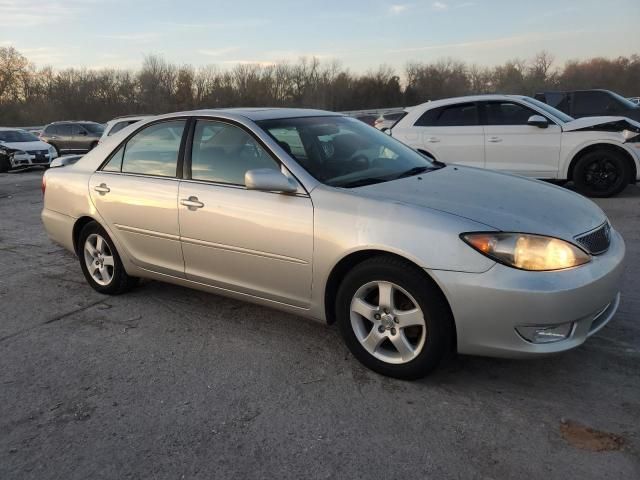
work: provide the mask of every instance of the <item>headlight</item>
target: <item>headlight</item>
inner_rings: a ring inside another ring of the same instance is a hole
[[[48,148],[49,154],[50,159],[58,157],[57,156],[57,152],[53,146],[51,146]]]
[[[536,271],[545,271],[565,269],[588,263],[591,259],[590,255],[576,246],[566,241],[551,237],[529,234],[494,232],[485,232],[481,233],[467,233],[461,235],[462,240],[481,253],[496,261],[518,269]]]

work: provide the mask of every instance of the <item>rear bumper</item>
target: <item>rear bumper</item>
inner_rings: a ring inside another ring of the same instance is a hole
[[[458,353],[516,358],[521,357],[532,357],[561,352],[577,347],[611,320],[619,306],[619,279],[623,270],[625,247],[623,238],[613,229],[611,244],[607,252],[594,258],[589,264],[568,270],[553,272],[527,272],[497,264],[485,273],[478,274],[438,271],[429,272],[440,285],[448,299],[456,324]],[[568,338],[552,343],[538,344],[530,343],[517,333],[516,327],[527,326],[547,326],[558,325],[573,321],[573,328]]]
[[[76,219],[70,216],[65,215],[55,211],[46,208],[42,210],[41,217],[45,230],[50,239],[70,251],[74,253],[73,234],[73,229]]]

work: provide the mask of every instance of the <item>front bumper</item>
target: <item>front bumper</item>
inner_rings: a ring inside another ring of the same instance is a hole
[[[50,164],[53,159],[57,158],[56,154],[32,155],[34,154],[14,154],[11,158],[11,164],[13,168],[19,167],[30,166],[46,166]]]
[[[619,304],[619,281],[623,268],[625,246],[622,238],[615,230],[611,230],[611,243],[607,252],[593,258],[589,264],[567,270],[551,272],[528,272],[497,264],[486,272],[478,274],[444,271],[428,271],[443,290],[449,302],[456,324],[458,353],[515,358],[536,356],[561,352],[577,347],[599,330],[614,316]],[[567,339],[551,343],[537,344],[528,342],[516,332],[516,327],[530,325],[557,325],[574,321],[574,327]]]

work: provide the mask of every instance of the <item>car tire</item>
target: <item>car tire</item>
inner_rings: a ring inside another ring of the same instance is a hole
[[[77,244],[77,253],[83,273],[90,286],[100,293],[110,295],[117,295],[128,291],[137,285],[139,279],[128,275],[124,268],[122,262],[113,242],[103,227],[93,220],[83,227],[79,236]]]
[[[573,179],[576,190],[580,193],[586,196],[599,198],[615,196],[624,190],[630,181],[630,173],[628,163],[625,157],[619,153],[608,149],[600,149],[587,153],[580,157],[575,166],[573,173]]]
[[[455,332],[453,317],[446,301],[439,289],[413,264],[394,257],[383,256],[371,258],[357,265],[344,278],[339,288],[336,301],[336,317],[341,334],[348,348],[359,361],[372,370],[386,376],[408,380],[422,378],[438,366],[454,346]]]
[[[0,156],[0,173],[4,173],[8,172],[11,168],[11,163],[8,157],[3,155],[4,156]]]

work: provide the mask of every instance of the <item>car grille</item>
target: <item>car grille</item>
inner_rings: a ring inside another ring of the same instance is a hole
[[[48,150],[32,150],[25,152],[31,155],[46,155],[48,152]]]
[[[596,229],[576,237],[576,241],[586,249],[590,254],[597,255],[603,253],[608,250],[610,245],[611,233],[611,225],[607,222]]]

